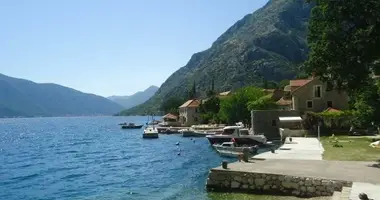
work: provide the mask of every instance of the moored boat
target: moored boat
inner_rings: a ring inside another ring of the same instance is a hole
[[[257,145],[253,146],[245,146],[247,145],[241,146],[236,146],[234,142],[224,142],[221,144],[217,144],[211,145],[217,150],[233,151],[236,152],[244,152],[242,151],[246,148],[250,148],[252,152],[257,151],[257,150],[259,147]]]
[[[133,123],[127,123],[129,124],[125,123],[121,125],[121,128],[124,129],[140,129],[144,126],[142,125],[137,125]]]
[[[198,131],[191,129],[182,129],[178,131],[182,134],[183,137],[207,137],[205,136],[209,135],[214,133],[209,133],[205,131],[201,132],[203,131]]]
[[[218,153],[222,156],[227,157],[238,157],[244,155],[244,152],[246,152],[248,156],[252,156],[256,154],[259,148],[257,147],[259,146],[243,147],[236,147],[234,142],[225,142],[219,145],[213,145],[213,146]]]
[[[159,137],[157,128],[153,126],[148,126],[144,129],[143,138],[150,139],[157,138]]]
[[[217,144],[221,144],[224,142],[231,142],[233,139],[238,146],[246,145],[251,146],[258,145],[260,146],[266,143],[267,139],[264,135],[257,135],[251,134],[247,131],[245,132],[246,131],[241,132],[241,129],[245,129],[241,126],[228,126],[224,128],[223,127],[223,132],[219,134],[209,135],[206,136],[209,141],[211,145]]]

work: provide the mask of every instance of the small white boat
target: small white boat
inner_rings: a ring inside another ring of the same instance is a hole
[[[153,126],[148,126],[144,129],[143,138],[157,138],[159,137],[157,128]]]
[[[246,148],[250,148],[250,152],[256,152],[258,148],[258,145],[254,146],[235,146],[235,143],[233,142],[224,142],[221,144],[217,144],[211,145],[217,150],[224,151],[241,152]]]
[[[228,157],[237,158],[238,156],[244,154],[241,152],[236,152],[224,150],[217,150],[217,151],[220,155],[220,156],[224,157]]]

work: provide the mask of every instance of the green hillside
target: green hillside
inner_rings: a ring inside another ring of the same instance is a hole
[[[218,38],[209,49],[194,54],[186,65],[175,72],[165,81],[155,95],[145,103],[136,107],[121,112],[122,115],[141,114],[158,111],[163,101],[173,96],[180,97],[184,97],[192,83],[195,82],[199,96],[204,96],[210,85],[213,79],[215,82],[215,89],[220,92],[229,90],[233,90],[248,85],[254,85],[261,86],[264,79],[278,82],[284,79],[294,78],[297,73],[297,65],[306,59],[308,51],[306,42],[307,22],[310,14],[311,6],[303,0],[270,0],[264,7],[246,16],[237,22]]]

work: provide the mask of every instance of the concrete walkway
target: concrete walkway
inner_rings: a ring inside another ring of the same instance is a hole
[[[312,160],[300,160],[278,159],[270,159],[266,160],[253,160],[247,163],[241,162],[237,162],[228,164],[228,171],[239,171],[256,173],[277,174],[294,176],[316,178],[321,178],[335,180],[340,180],[354,182],[366,182],[374,184],[380,184],[380,168],[370,167],[370,165],[376,163],[374,162],[341,161]],[[223,170],[222,167],[217,167],[216,170]]]
[[[275,151],[275,153],[267,152],[262,153],[254,156],[253,158],[264,159],[288,159],[311,160],[322,160],[322,155],[324,151],[324,149],[322,145],[318,140],[317,138],[294,137],[292,137],[292,142],[289,142],[289,140],[287,137],[285,144]]]
[[[354,182],[352,188],[349,200],[359,200],[359,199],[358,195],[361,193],[366,193],[370,199],[379,200],[380,200],[380,184],[375,184],[359,182]],[[379,170],[380,172],[380,169]]]

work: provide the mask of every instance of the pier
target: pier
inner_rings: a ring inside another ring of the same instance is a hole
[[[208,179],[206,185],[207,190],[212,191],[218,191],[245,192],[247,193],[289,195],[303,197],[310,197],[344,195],[348,196],[352,199],[358,199],[357,193],[364,192],[368,194],[372,199],[380,198],[374,191],[380,191],[380,168],[372,166],[376,162],[342,161],[330,161],[322,160],[323,147],[316,138],[293,138],[293,142],[284,144],[281,148],[274,153],[268,152],[255,156],[248,162],[237,162],[228,164],[227,169],[221,167],[217,167],[210,170]]]

